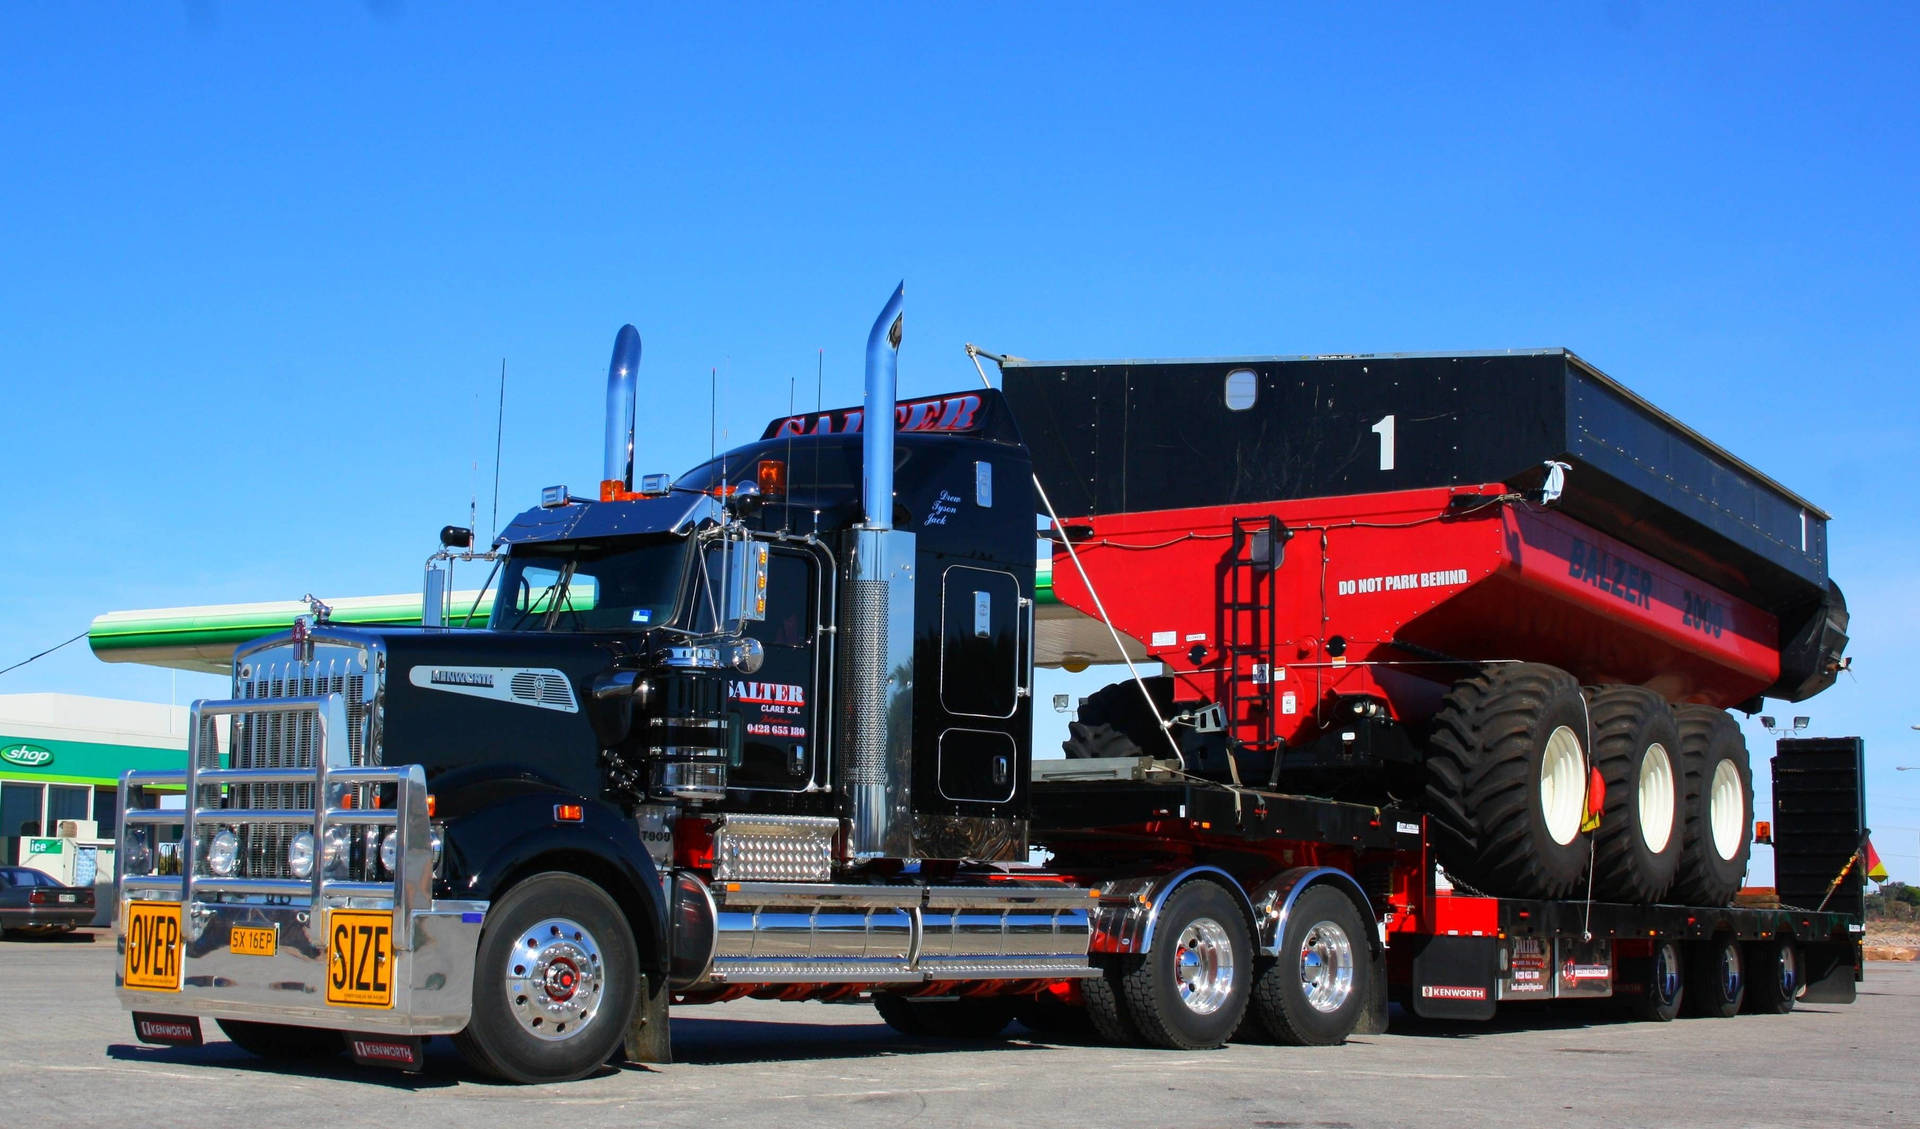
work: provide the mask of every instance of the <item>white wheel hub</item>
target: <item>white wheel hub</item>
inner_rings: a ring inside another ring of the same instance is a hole
[[[1637,808],[1642,838],[1647,850],[1656,855],[1665,850],[1671,838],[1676,810],[1675,778],[1671,756],[1663,744],[1656,742],[1649,745],[1644,752],[1638,776]]]
[[[1541,809],[1547,832],[1554,842],[1564,846],[1572,843],[1578,835],[1586,802],[1587,762],[1579,737],[1568,726],[1559,726],[1549,735],[1541,762],[1539,787]]]
[[[1745,826],[1745,795],[1738,770],[1730,758],[1716,762],[1710,786],[1708,816],[1714,848],[1721,859],[1731,862],[1738,855]]]

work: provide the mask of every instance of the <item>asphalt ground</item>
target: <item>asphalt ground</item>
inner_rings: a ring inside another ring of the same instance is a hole
[[[315,1067],[270,1066],[221,1041],[190,1049],[139,1046],[111,987],[115,953],[111,934],[85,932],[63,939],[0,943],[0,1127],[111,1124],[141,1129],[245,1127],[249,1129],[450,1126],[749,1126],[767,1129],[913,1124],[934,1126],[1289,1127],[1461,1126],[1470,1129],[1607,1126],[1912,1126],[1920,1123],[1920,964],[1872,964],[1855,1004],[1804,1006],[1791,1015],[1637,1023],[1612,1020],[1592,1004],[1535,1010],[1488,1025],[1435,1025],[1396,1019],[1392,1032],[1321,1050],[1244,1044],[1202,1054],[1125,1049],[1046,1039],[1017,1028],[1005,1042],[956,1044],[896,1035],[867,1006],[748,1001],[679,1010],[671,1021],[676,1063],[618,1069],[566,1085],[513,1087],[476,1078],[444,1039],[430,1043],[428,1070],[417,1077],[338,1061]]]

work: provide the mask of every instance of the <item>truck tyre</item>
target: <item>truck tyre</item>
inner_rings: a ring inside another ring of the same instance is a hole
[[[1798,946],[1791,937],[1782,936],[1775,939],[1747,944],[1744,955],[1749,972],[1745,1006],[1748,1011],[1757,1014],[1787,1014],[1793,1010],[1804,976]]]
[[[283,1061],[310,1060],[332,1057],[344,1051],[344,1042],[339,1031],[282,1024],[217,1018],[215,1023],[231,1042],[245,1051],[263,1059]]]
[[[1289,913],[1277,958],[1253,985],[1252,1012],[1275,1042],[1298,1046],[1332,1046],[1344,1042],[1364,1015],[1369,963],[1369,931],[1353,903],[1338,891],[1322,885],[1302,892]]]
[[[1679,1014],[1685,994],[1686,971],[1680,944],[1672,940],[1655,941],[1652,957],[1648,961],[1645,979],[1631,1005],[1632,1014],[1638,1019],[1656,1022],[1670,1022]]]
[[[887,1025],[901,1034],[918,1037],[983,1040],[999,1037],[1013,1019],[1012,1003],[1003,998],[915,999],[883,992],[874,994],[873,1001],[877,1012]]]
[[[1139,684],[1130,679],[1101,688],[1082,702],[1073,721],[1069,723],[1069,736],[1061,747],[1069,759],[1148,756],[1168,760],[1174,751],[1160,734],[1161,730]],[[1142,679],[1162,719],[1171,714],[1174,694],[1173,679],[1164,675]]]
[[[1688,1013],[1698,1016],[1721,1018],[1735,1016],[1740,1010],[1748,987],[1742,944],[1730,935],[1723,934],[1693,944],[1684,996]]]
[[[1123,982],[1142,963],[1143,958],[1127,956],[1109,958],[1100,977],[1083,980],[1081,986],[1088,1021],[1100,1041],[1114,1046],[1137,1046],[1143,1042],[1140,1032],[1123,1005]]]
[[[475,1069],[512,1082],[537,1083],[578,1079],[604,1064],[624,1039],[635,1003],[639,973],[635,943],[624,915],[610,896],[596,884],[566,872],[543,872],[524,880],[501,897],[486,916],[475,965],[472,1014],[467,1028],[455,1037],[455,1044]]]
[[[1590,851],[1580,832],[1587,796],[1587,709],[1577,681],[1567,672],[1540,663],[1487,664],[1451,688],[1434,720],[1426,760],[1425,808],[1430,815],[1438,859],[1450,873],[1482,893],[1498,896],[1560,899],[1582,889]]]
[[[1724,711],[1690,704],[1676,709],[1681,746],[1681,767],[1683,776],[1681,853],[1675,881],[1668,894],[1669,902],[1717,907],[1727,905],[1744,881],[1750,851],[1753,812],[1751,770],[1746,742],[1735,720]]]
[[[1593,848],[1593,896],[1599,900],[1639,904],[1657,903],[1673,883],[1679,864],[1682,845],[1680,743],[1671,708],[1659,695],[1637,686],[1602,686],[1587,689],[1593,741],[1592,759],[1604,782],[1604,805]]]
[[[1163,905],[1155,928],[1153,947],[1120,982],[1121,1006],[1148,1044],[1171,1049],[1194,1050],[1221,1046],[1230,1039],[1243,1017],[1249,999],[1253,969],[1251,940],[1243,910],[1226,890],[1211,881],[1195,880],[1178,887]]]

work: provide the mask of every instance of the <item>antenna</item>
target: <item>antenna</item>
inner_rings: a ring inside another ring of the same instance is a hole
[[[791,502],[791,492],[790,487],[782,500],[783,506],[782,533],[790,532],[792,511]],[[793,429],[789,428],[787,435],[787,444],[784,473],[790,477],[793,469],[792,453],[793,449]],[[795,378],[790,374],[789,383],[789,421],[793,420],[795,401]]]
[[[497,518],[501,454],[504,414],[504,391],[506,376],[506,360],[503,356],[500,371],[498,409],[497,407],[495,467],[491,525],[494,537],[498,534]],[[491,552],[492,542],[490,538],[489,544]]]
[[[816,390],[815,427],[820,426],[820,415],[822,410],[824,347],[819,347],[817,351],[816,372]],[[813,512],[814,524],[814,531],[818,532],[819,518],[818,498],[819,500],[820,452],[816,450],[814,454],[814,469],[813,496],[815,500],[815,508]]]
[[[717,456],[717,368],[710,366],[710,461]]]

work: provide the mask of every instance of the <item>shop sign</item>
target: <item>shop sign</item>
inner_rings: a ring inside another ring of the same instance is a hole
[[[64,854],[64,841],[57,838],[28,838],[28,855],[59,854]]]
[[[0,748],[0,760],[13,765],[30,768],[40,768],[48,766],[53,762],[54,755],[51,750],[36,745],[22,743]]]

